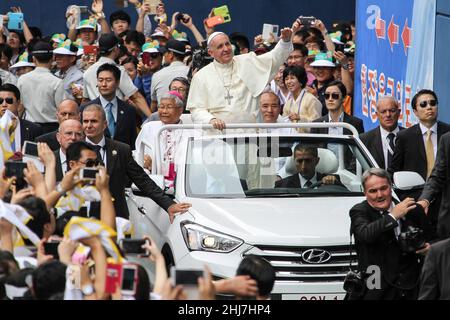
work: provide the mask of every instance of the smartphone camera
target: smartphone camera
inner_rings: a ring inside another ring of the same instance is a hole
[[[144,256],[148,256],[151,254],[145,249],[141,247],[146,243],[150,244],[150,241],[147,239],[122,239],[120,242],[120,247],[122,250],[126,255],[130,254],[134,254]]]
[[[183,13],[179,13],[176,17],[176,19],[179,21],[183,21],[181,22],[187,23],[188,21],[188,19],[186,19]]]
[[[24,149],[23,151],[24,155],[35,157],[38,157],[38,144],[30,141],[25,141],[24,144]]]
[[[6,161],[5,164],[5,172],[6,178],[16,177],[18,179],[22,179],[24,178],[24,174],[23,172],[26,167],[27,169],[27,164],[23,162],[13,161]]]
[[[306,17],[302,16],[301,15],[298,19],[302,25],[312,27],[310,26],[314,26],[316,19],[315,17],[311,16]]]
[[[122,274],[121,291],[122,295],[134,295],[136,291],[137,283],[138,279],[137,272],[137,265],[131,264],[123,264],[122,267]]]
[[[59,260],[58,247],[60,243],[59,241],[52,241],[50,242],[45,242],[44,245],[44,250],[46,255],[52,255],[55,259]]]
[[[173,266],[171,269],[171,277],[173,281],[174,286],[178,285],[189,286],[197,286],[198,284],[198,278],[203,277],[205,273],[201,270],[183,270],[177,269]]]
[[[96,179],[96,175],[99,171],[98,169],[90,168],[82,168],[80,174],[82,179],[87,180],[94,180]]]
[[[345,53],[345,45],[343,44],[335,44],[335,51],[336,51],[340,52]]]

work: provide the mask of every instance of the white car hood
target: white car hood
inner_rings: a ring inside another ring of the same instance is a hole
[[[349,244],[349,233],[350,225],[349,210],[357,203],[363,201],[364,197],[335,197],[329,198],[322,197],[318,198],[280,198],[248,199],[201,199],[189,198],[185,200],[192,203],[191,213],[195,219],[196,223],[239,238],[250,244],[281,245],[293,245],[297,246],[308,245],[338,245]]]

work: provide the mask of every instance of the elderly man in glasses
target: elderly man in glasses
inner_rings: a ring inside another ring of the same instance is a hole
[[[155,158],[155,149],[157,142],[157,134],[161,127],[165,125],[178,124],[182,124],[181,116],[184,109],[184,105],[183,96],[177,91],[170,91],[160,97],[162,98],[158,107],[158,117],[160,121],[151,121],[145,124],[140,132],[136,141],[136,158],[139,164],[150,171],[152,170],[152,163]],[[164,174],[166,178],[167,186],[171,186],[175,177],[174,166],[175,162],[176,148],[182,137],[182,130],[165,130],[160,137],[160,142]],[[155,148],[150,149],[144,145],[144,141]]]
[[[430,176],[435,164],[438,146],[442,136],[450,130],[450,126],[444,122],[437,121],[438,115],[438,98],[435,92],[428,90],[421,90],[412,98],[412,105],[413,111],[420,123],[404,131],[398,133],[392,164],[388,170],[392,174],[398,171],[413,171],[419,173],[426,181]],[[436,195],[428,213],[431,223],[436,227],[441,195]],[[415,193],[408,195],[417,199],[420,194]],[[450,231],[447,235],[450,236]],[[440,236],[444,234],[439,233]]]
[[[130,147],[126,144],[105,137],[104,132],[107,126],[106,114],[102,106],[93,104],[86,107],[82,113],[83,129],[86,136],[86,142],[91,143],[95,148],[97,157],[106,168],[107,172],[110,177],[109,185],[112,196],[115,200],[114,205],[117,216],[128,218],[129,213],[125,198],[125,189],[131,182],[135,184],[143,194],[149,197],[154,201],[169,214],[170,223],[172,222],[175,214],[181,212],[186,212],[191,205],[186,203],[176,203],[159,188],[155,183],[133,159]]]
[[[84,136],[81,124],[79,120],[73,119],[67,119],[61,123],[59,128],[56,134],[56,138],[59,144],[60,144],[60,148],[55,151],[56,165],[56,181],[61,181],[66,171],[70,170],[69,166],[68,168],[67,150],[72,143],[83,140]]]

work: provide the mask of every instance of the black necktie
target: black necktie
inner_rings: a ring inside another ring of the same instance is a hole
[[[310,188],[313,184],[309,179],[305,184],[304,187],[306,188]]]
[[[97,155],[97,159],[101,165],[104,165],[103,159],[101,155],[100,150],[104,149],[101,146],[97,145],[92,145],[95,150],[95,151]]]
[[[389,141],[388,156],[388,169],[391,165],[393,160],[393,156],[395,147],[395,143],[394,142],[396,137],[394,133],[389,133],[387,137]]]

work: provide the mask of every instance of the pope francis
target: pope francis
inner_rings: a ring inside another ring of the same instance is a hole
[[[258,111],[258,98],[266,86],[273,78],[281,65],[285,62],[293,47],[291,40],[293,30],[285,27],[281,32],[281,39],[272,51],[259,56],[252,52],[247,54],[235,56],[229,38],[225,33],[217,32],[210,35],[207,42],[209,55],[215,60],[195,74],[193,78],[187,103],[187,108],[191,113],[193,123],[212,124],[216,129],[223,130],[227,123],[255,122]]]

